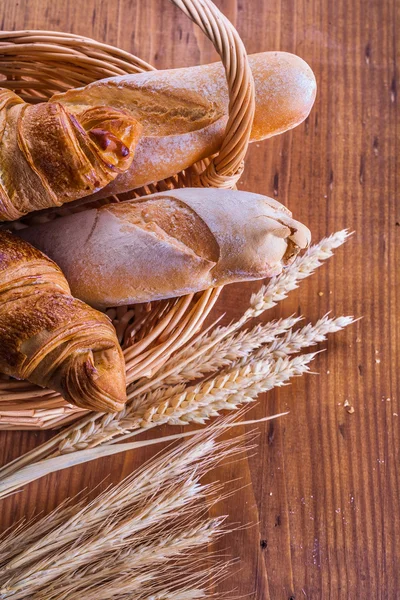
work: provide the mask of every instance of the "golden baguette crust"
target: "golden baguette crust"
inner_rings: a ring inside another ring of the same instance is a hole
[[[106,185],[131,165],[133,158],[133,152],[142,128],[135,119],[124,111],[104,106],[87,108],[72,115],[67,108],[56,102],[28,105],[10,90],[0,89],[0,221],[15,220],[29,212],[73,201],[96,191]]]
[[[181,295],[237,281],[259,279],[278,274],[310,240],[310,232],[305,226],[291,218],[291,214],[283,205],[267,197],[252,193],[208,188],[183,188],[117,204],[110,204],[98,209],[88,210],[17,232],[47,254],[60,265],[68,280],[74,295],[97,307],[103,307],[136,303]]]
[[[0,371],[18,379],[25,379],[42,387],[49,387],[59,392],[67,401],[92,410],[117,411],[122,409],[126,400],[125,373],[124,359],[116,337],[115,331],[108,317],[71,296],[68,284],[59,267],[43,254],[19,238],[5,231],[0,231]]]
[[[96,195],[100,197],[125,192],[153,181],[161,180],[178,172],[199,160],[217,152],[221,144],[227,120],[229,98],[225,73],[221,62],[202,66],[119,76],[98,81],[81,88],[53,96],[53,100],[59,102],[73,112],[105,104],[127,111],[143,125],[143,131],[132,166]],[[283,52],[265,52],[248,56],[255,84],[256,108],[250,141],[258,141],[286,131],[301,123],[308,115],[314,102],[316,93],[316,83],[314,75],[307,63],[297,56]]]

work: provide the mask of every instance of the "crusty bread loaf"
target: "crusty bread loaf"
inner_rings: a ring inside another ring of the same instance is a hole
[[[124,358],[113,326],[108,317],[71,296],[68,284],[59,267],[46,256],[23,240],[6,231],[0,231],[0,372],[19,379],[26,379],[35,384],[56,390],[69,402],[91,410],[112,411],[122,410],[126,399],[125,368]]]
[[[291,214],[283,205],[267,197],[252,193],[208,188],[186,188],[152,195],[133,201],[107,205],[99,209],[88,210],[17,232],[53,259],[63,270],[75,296],[96,307],[103,307],[136,303],[176,296],[236,281],[258,279],[278,274],[310,240],[310,232],[306,227],[291,218]]]
[[[151,182],[161,180],[178,172],[199,160],[217,152],[221,144],[227,120],[229,98],[225,73],[221,62],[208,65],[114,77],[95,82],[85,87],[55,95],[51,100],[59,102],[72,112],[80,112],[94,106],[105,105],[125,110],[143,125],[143,134],[138,144],[133,163],[126,172],[118,175],[116,179],[95,197],[105,197],[112,194],[125,192]],[[283,132],[296,126],[308,116],[314,102],[316,91],[316,83],[314,75],[307,63],[297,56],[283,52],[266,52],[248,56],[255,84],[256,108],[250,141],[261,140]]]

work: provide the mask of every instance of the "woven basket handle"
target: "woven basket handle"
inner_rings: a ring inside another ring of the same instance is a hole
[[[255,95],[253,79],[244,45],[232,24],[210,0],[172,0],[193,22],[197,24],[211,41],[220,56],[225,69],[229,94],[229,116],[222,145],[218,154],[192,184],[204,187],[233,188],[242,174],[245,155],[247,151],[255,109]]]

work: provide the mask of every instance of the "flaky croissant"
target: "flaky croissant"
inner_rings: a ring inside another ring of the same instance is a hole
[[[0,371],[17,379],[25,379],[42,387],[48,387],[59,392],[65,400],[83,408],[108,412],[121,410],[126,400],[125,368],[123,355],[112,324],[108,317],[71,296],[68,284],[60,269],[49,258],[26,242],[3,230],[0,234]]]
[[[105,106],[84,108],[74,114],[57,102],[47,102],[35,105],[28,105],[12,91],[0,88],[0,221],[15,220],[30,212],[73,201],[101,189],[131,165],[135,147],[141,132],[141,126],[133,116],[122,110]]]

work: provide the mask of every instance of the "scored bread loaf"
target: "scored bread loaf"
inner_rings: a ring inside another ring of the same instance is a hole
[[[183,188],[82,212],[19,231],[18,234],[51,257],[63,270],[75,296],[96,307],[104,307],[137,303],[177,296],[237,281],[260,279],[278,274],[310,241],[310,231],[303,225],[291,218],[291,214],[282,204],[270,198],[253,193],[207,188]]]
[[[58,102],[72,112],[80,112],[94,106],[106,105],[125,110],[142,124],[143,130],[132,165],[105,188],[96,194],[97,198],[128,191],[151,182],[162,180],[217,152],[221,145],[227,120],[229,99],[225,72],[221,62],[207,65],[113,77],[98,81],[81,88],[54,95],[52,101]],[[301,123],[308,115],[314,102],[316,93],[316,82],[313,72],[306,62],[293,54],[282,52],[265,52],[248,56],[255,85],[255,115],[251,133],[251,141],[258,141],[286,131]]]
[[[122,410],[126,399],[125,370],[124,358],[113,325],[107,316],[88,306],[83,302],[71,296],[69,286],[59,267],[46,256],[23,240],[6,231],[0,231],[0,372],[18,379],[25,379],[37,385],[57,390],[65,400],[84,408],[108,412]]]

